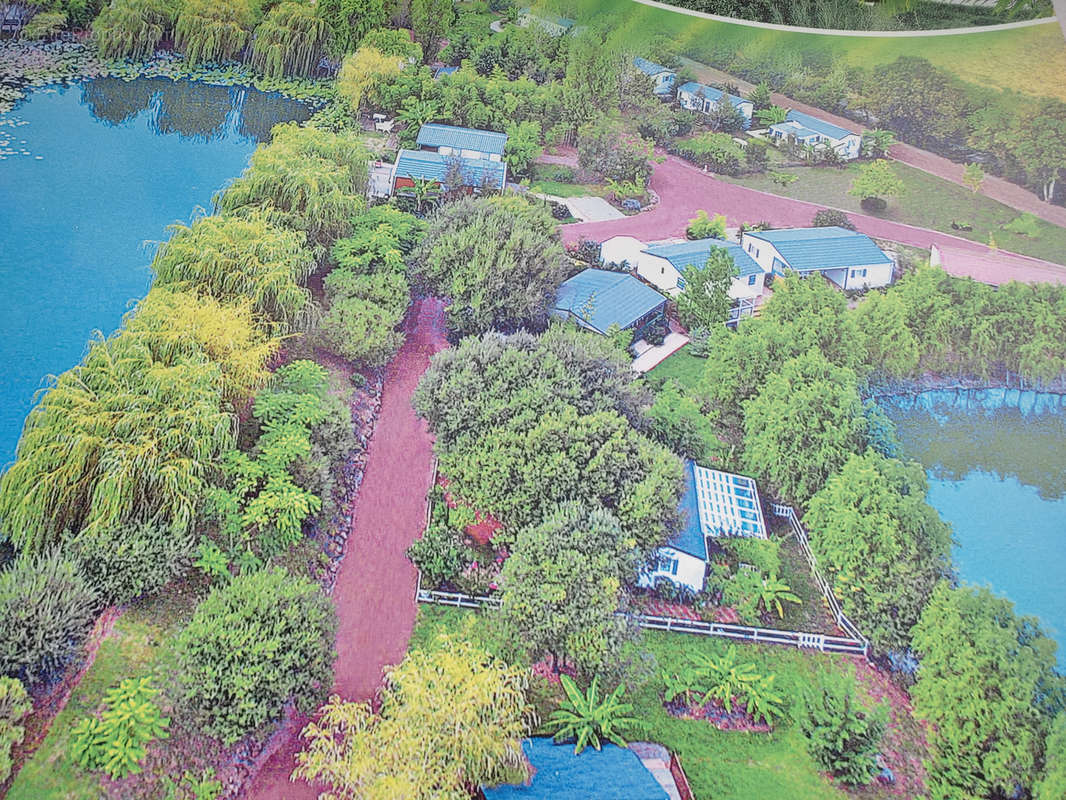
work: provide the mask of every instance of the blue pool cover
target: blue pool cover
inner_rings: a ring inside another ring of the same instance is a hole
[[[537,771],[529,785],[507,785],[482,789],[487,800],[668,800],[668,795],[642,763],[636,754],[627,749],[606,743],[600,751],[588,747],[579,755],[575,755],[573,743],[556,745],[550,738],[532,738],[522,743],[526,756]]]

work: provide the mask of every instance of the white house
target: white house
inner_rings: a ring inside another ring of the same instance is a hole
[[[858,132],[852,131],[798,111],[789,111],[785,122],[771,125],[767,134],[769,138],[784,141],[791,139],[801,145],[811,145],[817,148],[827,148],[835,150],[843,160],[851,160],[859,157],[861,153],[861,136]]]
[[[728,94],[721,90],[696,82],[688,82],[678,87],[677,94],[678,102],[683,108],[705,114],[709,114],[721,102],[729,102],[744,115],[747,121],[745,128],[750,124],[754,111],[754,107],[751,101],[734,95]]]
[[[729,296],[736,301],[731,322],[752,313],[758,299],[764,292],[766,271],[738,243],[717,239],[705,239],[692,241],[674,240],[645,244],[632,237],[619,236],[607,240],[601,244],[601,260],[605,263],[628,263],[640,277],[670,296],[677,296],[684,288],[683,272],[688,265],[701,268],[706,264],[712,248],[725,249],[732,257],[738,271],[729,289]]]
[[[740,242],[745,252],[766,271],[782,275],[788,270],[793,270],[805,276],[815,272],[820,273],[844,290],[882,287],[891,284],[895,265],[892,258],[882,250],[866,235],[838,227],[817,227],[745,232]]]
[[[654,94],[661,96],[669,94],[673,88],[676,77],[676,72],[642,57],[636,57],[632,60],[635,66],[652,80]]]
[[[657,550],[655,559],[641,575],[638,582],[640,586],[653,587],[658,579],[667,579],[697,592],[703,591],[708,561],[708,537],[742,537],[767,538],[767,531],[756,484],[752,478],[711,469],[686,461],[684,473],[686,485],[680,508],[684,519],[682,529],[664,546]]]

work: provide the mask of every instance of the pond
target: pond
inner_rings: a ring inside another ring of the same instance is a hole
[[[253,150],[277,122],[306,119],[311,111],[302,103],[250,89],[162,79],[123,80],[104,77],[70,86],[37,89],[11,111],[0,115],[0,322],[0,360],[5,372],[0,391],[0,470],[12,460],[23,422],[46,375],[63,372],[78,363],[94,330],[114,332],[131,303],[145,294],[152,278],[148,266],[168,224],[188,221],[198,208],[210,209],[212,195],[243,170]]]
[[[929,502],[954,529],[954,562],[961,578],[972,584],[989,584],[994,591],[1014,601],[1017,612],[1039,617],[1044,630],[1066,647],[1066,398],[1059,395],[1015,390],[959,391],[931,391],[914,396],[903,396],[880,401],[887,414],[895,421],[905,456],[923,463],[930,480]]]

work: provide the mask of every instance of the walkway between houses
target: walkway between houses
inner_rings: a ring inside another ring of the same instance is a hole
[[[615,235],[631,236],[645,242],[684,236],[688,221],[699,209],[726,214],[730,226],[765,221],[779,227],[809,227],[816,211],[824,206],[771,194],[725,182],[674,156],[670,156],[655,166],[649,186],[659,195],[660,203],[651,210],[620,220],[565,225],[561,229],[564,244],[575,244],[583,238],[601,242]],[[954,272],[983,280],[987,278],[987,257],[991,254],[987,246],[951,235],[850,212],[846,214],[861,232],[873,237],[925,249],[934,244],[952,250]],[[998,266],[998,282],[1013,280],[1028,282],[1045,282],[1049,274],[1066,274],[1066,267],[1000,250],[993,253]],[[968,254],[972,254],[972,264],[967,262]]]
[[[369,448],[365,476],[359,491],[347,552],[332,596],[339,616],[334,692],[351,701],[371,700],[381,683],[383,667],[400,662],[406,650],[416,614],[416,571],[405,555],[406,548],[421,534],[426,515],[425,499],[432,480],[432,439],[424,422],[417,418],[411,404],[412,395],[433,354],[445,348],[443,304],[435,298],[416,301],[409,315],[406,342],[388,368],[383,389],[381,409]],[[319,794],[309,783],[290,781],[301,730],[307,719],[296,719],[281,736],[283,740],[244,795],[251,800],[314,800]]]
[[[1021,212],[1027,212],[1055,225],[1066,227],[1066,207],[1058,206],[1043,202],[1038,196],[1023,187],[1001,178],[987,175],[979,193]],[[909,144],[898,142],[890,148],[889,154],[894,160],[964,187],[962,178],[964,166],[941,156]],[[779,93],[772,93],[773,104],[814,116],[850,130],[863,131],[867,128],[852,120],[800,102]],[[682,59],[683,63],[694,70],[700,81],[735,84],[745,96],[755,85],[722,71],[688,59]]]

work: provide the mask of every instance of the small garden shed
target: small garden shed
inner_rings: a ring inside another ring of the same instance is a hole
[[[573,319],[581,326],[605,335],[611,326],[638,331],[648,324],[661,319],[668,299],[629,274],[590,268],[586,269],[562,283],[558,289],[553,314],[559,317]]]

